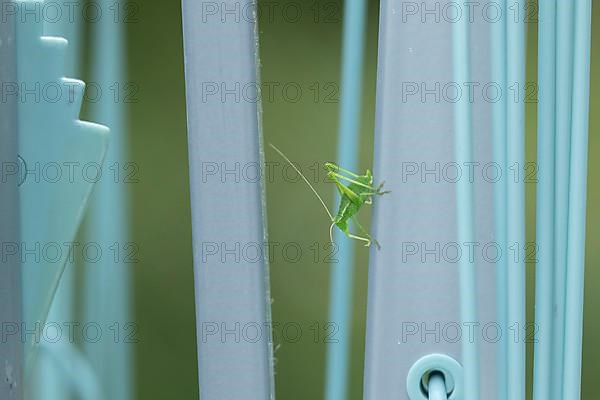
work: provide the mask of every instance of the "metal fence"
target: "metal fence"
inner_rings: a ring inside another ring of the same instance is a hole
[[[592,0],[537,1],[538,79],[533,91],[537,102],[537,162],[529,166],[525,157],[525,122],[530,83],[526,81],[526,41],[530,3],[486,0],[480,4],[429,0],[424,2],[380,0],[373,174],[392,194],[374,199],[372,234],[383,246],[370,246],[363,398],[371,400],[480,399],[581,399],[581,390]],[[43,176],[48,166],[94,164],[101,170],[127,163],[127,115],[122,105],[106,96],[89,107],[97,124],[79,120],[85,84],[68,76],[81,75],[84,22],[79,18],[50,23],[46,18],[35,18],[45,3],[41,0],[3,1],[0,25],[0,77],[4,95],[0,112],[0,156],[3,166],[0,188],[0,240],[3,252],[0,273],[0,318],[2,325],[0,399],[135,399],[132,347],[107,335],[81,346],[64,338],[40,345],[32,326],[68,323],[76,318],[122,333],[132,319],[132,277],[121,258],[86,263],[82,277],[67,250],[48,263],[47,257],[22,257],[22,253],[41,244],[73,242],[84,219],[84,237],[101,249],[121,248],[131,235],[128,192],[117,182],[77,178],[64,184]],[[199,391],[202,400],[275,399],[275,348],[271,331],[252,340],[224,340],[214,333],[240,324],[261,329],[272,324],[269,259],[260,251],[256,260],[205,257],[215,244],[231,248],[240,243],[268,243],[264,140],[262,128],[260,34],[257,4],[254,0],[213,2],[182,0],[182,8],[196,317]],[[350,171],[359,170],[360,124],[368,6],[364,0],[345,0],[344,7],[337,164]],[[339,262],[330,268],[329,320],[340,333],[327,347],[323,397],[328,400],[349,399],[355,256],[355,242],[332,224]],[[123,80],[128,61],[122,19],[103,18],[89,28],[91,76],[101,88]],[[258,179],[216,181],[204,179],[205,164],[255,165]],[[254,87],[253,101],[229,101],[205,95],[205,82]],[[536,172],[536,244],[527,243],[525,189],[530,167]],[[535,322],[529,325],[526,315],[526,264],[535,259]],[[216,13],[212,7],[250,10],[247,18],[206,18]],[[31,90],[42,84],[71,90],[52,100]],[[534,344],[532,392],[527,386],[526,343]],[[94,4],[102,9],[124,8],[124,2],[100,1]],[[334,208],[346,195],[336,192]]]

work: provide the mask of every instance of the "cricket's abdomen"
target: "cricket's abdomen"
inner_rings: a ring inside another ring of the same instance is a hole
[[[348,227],[347,220],[342,220],[344,221],[339,221],[334,224],[343,232],[346,233],[348,233]]]
[[[338,228],[345,233],[348,234],[348,222],[358,211],[360,207],[351,201],[345,196],[341,199],[339,210],[333,222]]]
[[[348,227],[347,224],[348,218],[346,214],[347,205],[343,207],[343,204],[341,204],[338,213],[335,218],[334,222],[337,227],[343,232],[347,232]]]

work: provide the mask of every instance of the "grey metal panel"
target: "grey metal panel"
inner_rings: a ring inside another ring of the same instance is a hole
[[[200,395],[203,400],[223,400],[268,399],[273,397],[272,354],[271,332],[267,325],[270,320],[270,296],[268,290],[268,266],[264,257],[249,256],[243,249],[261,247],[266,240],[264,224],[263,182],[232,172],[221,176],[221,172],[262,165],[260,130],[259,102],[253,101],[240,89],[257,83],[257,43],[253,18],[237,18],[230,14],[223,19],[221,13],[209,14],[205,8],[207,3],[190,0],[183,0],[183,19],[191,195],[195,275]],[[209,4],[220,11],[241,9],[248,10],[253,1],[229,1]],[[207,85],[216,85],[220,89],[233,89],[233,94],[208,95]],[[214,167],[219,170],[215,175],[205,173]],[[261,335],[256,339],[255,333],[259,326]]]
[[[459,269],[451,249],[460,248],[464,257],[469,250],[468,245],[458,243],[456,212],[456,185],[453,181],[454,143],[453,120],[454,105],[449,85],[462,86],[463,95],[467,95],[468,86],[461,82],[452,82],[452,21],[443,15],[443,10],[451,1],[434,1],[418,2],[395,0],[383,0],[381,4],[379,44],[374,169],[376,179],[385,180],[392,193],[376,202],[374,213],[374,236],[381,242],[382,250],[371,250],[369,282],[364,398],[368,400],[407,400],[406,377],[412,365],[423,356],[440,352],[461,361],[461,342],[454,337],[457,324],[463,339],[469,337],[469,327],[461,324],[459,305]],[[473,245],[478,277],[479,320],[472,322],[481,325],[473,328],[476,340],[480,341],[480,362],[482,398],[496,399],[496,380],[494,330],[488,331],[488,340],[483,340],[482,326],[495,322],[495,297],[494,266],[489,257],[482,257],[482,247],[487,244],[496,247],[493,235],[492,182],[482,178],[482,167],[492,162],[491,135],[491,102],[484,100],[481,88],[490,82],[489,25],[477,12],[471,30],[471,60],[473,80],[478,85],[473,100],[474,161],[480,166],[473,166],[475,173],[475,215],[477,244]],[[421,175],[425,168],[440,172]],[[461,166],[464,180],[469,166]],[[419,169],[415,175],[409,175],[410,167]],[[426,14],[423,9],[435,10],[437,6],[440,11]],[[409,95],[415,84],[418,88],[417,94]],[[434,91],[423,96],[425,87]]]
[[[21,399],[23,385],[22,372],[23,348],[19,332],[22,318],[21,305],[21,284],[20,257],[16,255],[4,258],[4,251],[0,266],[0,321],[3,333],[8,333],[9,329],[16,328],[16,334],[6,335],[0,343],[0,398],[11,400]],[[17,112],[15,96],[6,96],[0,103],[0,167],[2,171],[2,179],[0,179],[0,244],[19,243],[19,207],[17,184],[17,174],[10,173],[17,164]],[[14,20],[10,18],[1,18],[0,23],[0,83],[16,82],[16,57]],[[3,11],[10,1],[0,1]]]

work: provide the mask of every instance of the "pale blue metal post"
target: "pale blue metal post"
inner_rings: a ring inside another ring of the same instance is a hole
[[[537,165],[538,177],[536,201],[536,230],[537,252],[535,296],[535,318],[537,336],[535,345],[534,360],[533,398],[543,400],[551,399],[551,388],[552,338],[554,298],[553,294],[554,250],[554,233],[555,189],[554,184],[555,162],[555,120],[556,100],[555,95],[556,69],[556,0],[541,0],[539,4],[538,84],[538,129],[537,140],[538,148]]]
[[[22,308],[21,259],[19,255],[4,257],[0,265],[0,318],[6,331],[11,323],[18,327],[22,321]],[[19,335],[6,336],[0,344],[0,366],[3,372],[0,382],[0,398],[10,400],[21,400],[23,396],[23,344]],[[20,210],[18,187],[18,174],[7,175],[0,182],[0,243],[18,243],[20,236]],[[18,138],[18,121],[17,112],[18,103],[15,96],[7,96],[0,108],[0,160],[3,164],[3,169],[10,165],[17,166]],[[0,18],[0,51],[0,82],[17,82],[17,53],[14,39],[16,30],[14,18]],[[4,11],[6,6],[14,5],[12,1],[2,0],[0,6]]]
[[[473,134],[471,116],[471,104],[468,96],[462,95],[455,105],[454,129],[455,143],[455,160],[458,165],[464,166],[473,161],[472,149],[473,145]],[[462,256],[459,261],[460,315],[464,327],[478,322],[477,298],[476,262],[468,257]],[[456,188],[457,221],[458,243],[475,243],[474,220],[474,183],[469,181],[468,176],[463,176],[458,182]],[[453,59],[454,81],[460,83],[471,82],[470,53],[470,22],[468,18],[464,17],[457,22],[453,24]],[[465,379],[464,385],[465,399],[476,400],[480,398],[480,380],[478,340],[470,340],[465,335],[461,342],[462,360]]]
[[[469,74],[462,71],[459,83],[451,68],[442,68],[453,56],[453,22],[436,23],[433,17],[425,24],[413,1],[382,0],[380,10],[374,169],[376,178],[384,181],[391,194],[374,203],[373,235],[381,242],[381,251],[373,249],[370,254],[367,326],[364,377],[364,400],[405,400],[422,398],[420,363],[429,356],[444,355],[443,361],[436,357],[427,368],[446,371],[455,361],[459,366],[453,374],[458,384],[453,398],[471,400],[464,392],[463,372],[472,379],[478,375],[464,370],[465,361],[461,353],[461,341],[433,333],[449,324],[458,325],[462,335],[469,337],[469,326],[460,325],[468,317],[461,313],[461,286],[459,258],[468,257],[465,243],[458,247],[463,257],[452,258],[442,254],[442,248],[448,244],[458,245],[466,235],[459,231],[457,211],[457,181],[441,173],[442,167],[456,165],[457,159],[486,164],[492,161],[491,104],[473,99],[471,120],[456,111],[455,96],[438,94],[436,82],[455,82],[466,98],[468,81],[490,82],[490,25],[482,21],[473,22],[469,42],[457,38],[457,43],[480,50],[472,54]],[[494,321],[496,313],[494,298],[495,272],[493,262],[476,256],[479,297],[471,293],[479,311],[472,322]],[[487,243],[493,235],[492,216],[492,185],[479,180],[474,176],[474,203],[479,218],[474,242]],[[481,358],[480,387],[486,389],[485,400],[496,399],[495,345],[481,341],[480,331],[474,328]],[[463,154],[457,155],[455,137],[465,138],[467,132],[460,131],[465,121],[472,124],[473,146],[477,146],[476,160],[470,160]],[[460,166],[465,184],[469,185],[468,166]],[[455,61],[467,59],[464,48]],[[460,115],[461,123],[457,129],[453,121]],[[471,386],[470,393],[478,391]]]
[[[507,83],[510,90],[507,94],[509,97],[507,111],[507,162],[509,175],[507,179],[507,210],[508,222],[507,226],[508,288],[508,329],[506,333],[509,337],[508,350],[508,395],[510,400],[525,400],[525,392],[525,266],[523,254],[525,243],[525,191],[523,179],[523,172],[525,157],[525,114],[523,96],[525,80],[525,28],[523,14],[525,0],[516,0],[506,16],[507,30]]]
[[[567,247],[567,274],[565,328],[564,385],[562,395],[562,399],[580,399],[581,391],[581,371],[582,349],[585,248],[588,143],[590,56],[591,34],[591,0],[575,0],[575,30],[573,98],[572,109],[569,205]]]
[[[504,333],[507,329],[507,296],[508,292],[507,283],[507,243],[506,239],[507,231],[507,175],[508,171],[506,162],[507,114],[507,106],[508,88],[506,82],[507,65],[506,61],[507,49],[507,25],[503,22],[507,11],[506,0],[499,0],[498,4],[501,10],[502,17],[499,21],[491,23],[492,81],[496,82],[501,91],[499,100],[492,105],[493,111],[492,135],[493,141],[492,146],[494,162],[499,166],[500,174],[499,180],[494,184],[494,225],[495,239],[499,248],[504,252],[504,256],[500,257],[495,266],[496,270],[496,320]],[[507,400],[507,335],[503,334],[496,343],[497,349],[496,353],[497,361],[497,400]]]
[[[110,142],[103,170],[103,174],[94,193],[86,239],[98,244],[104,253],[99,262],[86,265],[85,288],[85,320],[99,324],[104,332],[98,343],[85,342],[85,351],[96,371],[105,398],[113,400],[129,400],[134,398],[133,381],[132,344],[123,340],[133,330],[130,306],[130,265],[123,262],[129,243],[129,229],[126,184],[124,177],[126,160],[126,124],[123,106],[125,85],[125,53],[123,49],[125,38],[122,22],[124,9],[124,1],[103,0],[99,3],[105,15],[92,25],[92,40],[91,79],[103,91],[100,100],[93,107],[94,118],[111,128]]]
[[[79,120],[79,114],[83,98],[84,82],[65,77],[65,52],[68,44],[66,39],[44,35],[44,20],[40,18],[18,18],[17,30],[18,43],[17,50],[17,80],[24,84],[52,83],[58,88],[65,88],[68,84],[70,89],[60,91],[56,98],[40,97],[26,102],[24,96],[18,105],[19,154],[25,164],[32,165],[86,165],[90,163],[100,164],[107,148],[108,130],[105,126]],[[21,243],[36,244],[53,243],[67,245],[73,242],[93,184],[92,180],[79,179],[77,174],[70,174],[70,179],[29,179],[29,170],[22,169],[23,177],[19,190],[21,209]],[[69,251],[59,252],[57,260],[41,257],[22,259],[23,273],[23,304],[24,320],[25,324],[44,323],[46,319],[60,276],[68,259]],[[26,342],[27,374],[33,369],[37,341],[33,336]],[[39,10],[44,4],[40,1],[29,1],[17,3],[22,6],[21,11],[26,13],[25,6],[32,6]]]
[[[265,180],[207,177],[205,167],[209,165],[221,165],[229,169],[235,165],[265,165],[262,151],[261,102],[246,98],[242,101],[218,96],[207,96],[203,85],[208,82],[230,87],[236,84],[255,84],[259,87],[258,29],[255,19],[222,19],[217,15],[205,17],[203,3],[196,0],[183,0],[182,4],[191,205],[192,217],[199,387],[202,400],[244,399],[249,400],[274,399],[273,343],[270,329],[265,329],[257,340],[236,340],[229,336],[213,335],[216,331],[227,332],[237,325],[253,324],[262,327],[271,327],[271,318],[268,257],[263,253],[256,259],[226,256],[227,249],[258,243],[267,243],[265,188]],[[254,9],[256,3],[252,0],[246,0],[241,4],[233,0],[218,3],[225,9],[230,10],[237,6],[243,9]],[[220,247],[219,256],[210,250],[215,246]]]
[[[358,153],[361,107],[361,102],[366,6],[366,0],[346,0],[344,10],[341,85],[341,96],[337,155],[339,165],[353,172],[358,169]],[[354,250],[353,241],[349,240],[341,231],[336,230],[334,237],[339,249],[338,263],[331,264],[331,273],[329,319],[336,324],[339,333],[337,342],[329,344],[327,350],[326,383],[326,400],[347,400],[348,382],[348,375],[350,360],[349,352],[351,346],[352,294],[354,259]],[[336,199],[339,204],[339,196],[336,191]]]
[[[557,1],[557,41],[556,74],[556,94],[555,185],[555,209],[554,216],[555,220],[554,259],[554,306],[556,310],[553,323],[553,330],[551,391],[553,400],[562,400],[564,352],[566,268],[567,260],[567,239],[569,196],[569,183],[571,136],[571,126],[573,70],[573,48],[574,32],[573,28],[574,10],[574,1]]]
[[[38,394],[36,398],[50,400],[61,400],[68,398],[70,391],[68,383],[80,380],[80,376],[65,376],[64,371],[57,367],[59,357],[65,359],[70,355],[75,354],[76,350],[66,348],[75,345],[68,342],[68,335],[64,335],[57,343],[44,342],[43,347],[52,347],[52,349],[46,349],[38,363],[39,373],[36,388]],[[65,71],[67,76],[81,78],[80,70],[81,48],[81,38],[83,34],[82,14],[78,12],[69,13],[67,9],[60,8],[61,16],[58,21],[45,22],[44,31],[45,35],[62,37],[68,40]],[[61,324],[74,322],[75,268],[75,263],[67,261],[66,265],[61,277],[49,311],[48,322]],[[81,6],[80,1],[75,1],[74,9],[79,10]]]

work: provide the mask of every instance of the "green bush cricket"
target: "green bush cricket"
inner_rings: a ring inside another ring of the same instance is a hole
[[[379,250],[380,244],[371,237],[358,221],[356,216],[364,204],[371,205],[373,196],[378,195],[383,195],[391,191],[382,191],[384,181],[377,187],[372,186],[373,178],[371,171],[367,169],[364,175],[358,175],[342,168],[333,163],[325,163],[325,168],[327,171],[327,175],[336,185],[341,197],[337,215],[334,217],[319,194],[308,180],[283,152],[269,142],[269,144],[300,176],[309,187],[321,203],[327,214],[331,222],[330,231],[330,239],[333,243],[333,227],[336,226],[349,238],[365,242],[365,246],[369,247],[373,242]],[[349,223],[352,219],[363,236],[352,234],[349,230]]]

